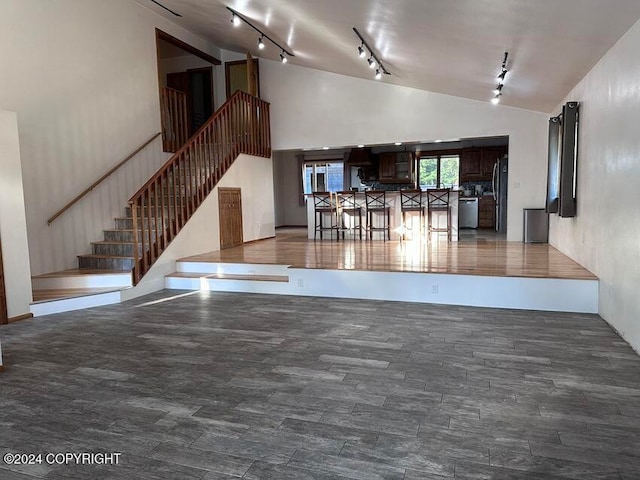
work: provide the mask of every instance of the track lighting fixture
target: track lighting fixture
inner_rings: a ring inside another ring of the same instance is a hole
[[[257,27],[250,21],[238,12],[229,7],[225,7],[231,12],[232,16],[231,21],[235,27],[243,22],[253,29],[260,35],[258,39],[258,48],[262,51],[265,47],[264,39],[268,40],[279,49],[281,50],[280,59],[282,63],[288,63],[288,56],[291,57],[295,56],[293,53],[282,46]]]
[[[495,105],[499,103],[502,95],[502,90],[504,86],[505,82],[506,75],[508,71],[507,67],[508,53],[509,52],[505,52],[503,62],[502,62],[500,74],[497,77],[497,86],[492,92],[494,96],[491,100],[491,103]]]
[[[390,75],[390,73],[384,66],[377,55],[375,53],[370,46],[365,40],[357,29],[353,26],[353,30],[361,42],[361,44],[358,48],[359,58],[365,58],[368,50],[369,54],[369,58],[367,60],[368,65],[370,69],[375,69],[375,79],[379,81],[382,77],[382,74]]]

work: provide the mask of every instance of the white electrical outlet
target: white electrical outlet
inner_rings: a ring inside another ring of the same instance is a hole
[[[433,286],[432,284],[432,290],[431,288],[432,294],[438,294],[439,292],[439,286],[438,284],[434,284]]]

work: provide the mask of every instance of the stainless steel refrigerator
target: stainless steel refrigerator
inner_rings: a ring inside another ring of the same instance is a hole
[[[496,205],[496,231],[500,233],[506,233],[507,225],[507,196],[508,174],[508,157],[505,155],[495,163],[493,171],[492,185],[494,198]]]

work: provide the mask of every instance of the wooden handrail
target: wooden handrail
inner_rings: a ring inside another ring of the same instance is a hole
[[[266,157],[271,157],[269,114],[269,103],[238,90],[212,116],[129,200],[133,224],[134,262],[134,285],[140,280],[171,242],[213,189],[240,153]]]
[[[119,163],[112,168],[73,199],[51,217],[46,223],[50,226],[54,220],[55,220],[67,210],[85,196],[127,162],[141,151],[156,138],[161,135],[160,131],[151,137]]]

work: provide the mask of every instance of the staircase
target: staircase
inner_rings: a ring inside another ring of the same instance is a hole
[[[118,217],[114,218],[114,228],[103,231],[104,239],[99,241],[91,242],[91,249],[92,253],[88,254],[78,255],[78,264],[80,269],[99,270],[118,270],[131,272],[134,268],[134,247],[133,220],[131,207],[125,207],[123,217]],[[139,252],[142,244],[138,242],[137,244]],[[152,230],[155,236],[156,229]]]
[[[240,153],[266,157],[271,157],[270,141],[269,104],[238,90],[131,198],[123,216],[115,219],[114,229],[104,230],[104,239],[91,244],[91,254],[78,255],[79,269],[57,273],[66,279],[67,296],[78,296],[77,289],[104,290],[100,285],[103,279],[89,280],[103,272],[108,275],[129,272],[128,281],[118,287],[125,288],[137,284],[181,230],[236,159]],[[52,296],[54,273],[32,278],[35,301],[44,300]],[[38,285],[46,285],[44,289],[38,289]]]

